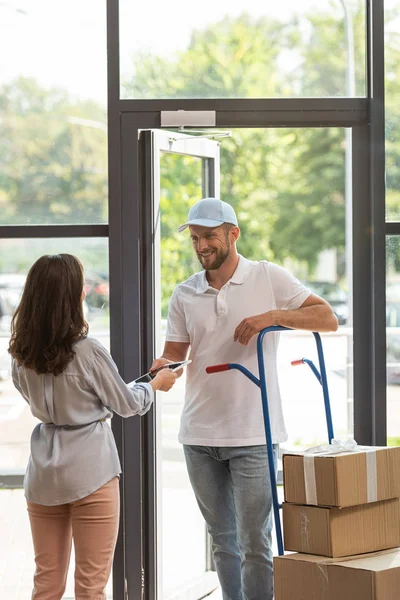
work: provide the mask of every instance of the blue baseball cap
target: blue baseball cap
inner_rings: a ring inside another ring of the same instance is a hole
[[[180,232],[186,229],[190,225],[195,225],[213,228],[213,227],[217,227],[225,223],[229,223],[238,226],[237,218],[234,209],[230,204],[215,198],[206,198],[199,201],[190,209],[187,222],[179,227],[178,231]]]

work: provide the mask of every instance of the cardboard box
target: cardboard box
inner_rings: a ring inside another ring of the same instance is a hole
[[[400,497],[400,447],[384,448],[372,447],[367,451],[345,452],[328,455],[299,453],[283,455],[284,493],[286,503],[305,504],[323,506],[354,506],[391,498]]]
[[[298,505],[283,503],[283,526],[285,550],[334,557],[341,557],[377,551],[400,546],[400,500],[396,498],[375,503],[352,507],[340,508]]]
[[[337,560],[302,554],[292,554],[274,558],[275,600],[398,600],[400,596],[400,548],[394,550]]]

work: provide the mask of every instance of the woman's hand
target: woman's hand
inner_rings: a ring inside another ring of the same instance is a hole
[[[159,371],[155,377],[150,383],[154,392],[158,390],[166,392],[170,390],[173,386],[175,382],[177,377],[176,373],[167,368],[164,368]]]

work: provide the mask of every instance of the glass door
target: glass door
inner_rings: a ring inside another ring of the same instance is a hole
[[[339,330],[333,334],[322,334],[336,435],[340,438],[353,435],[353,359],[352,288],[351,283],[352,239],[351,185],[347,185],[345,129],[337,127],[324,128],[302,128],[232,129],[230,137],[220,139],[220,177],[221,198],[233,204],[239,219],[241,232],[237,250],[249,260],[268,260],[286,268],[305,284],[311,292],[326,299],[332,306],[339,322]],[[166,318],[169,299],[176,285],[201,269],[193,252],[188,233],[177,233],[178,226],[185,221],[189,208],[198,200],[202,187],[202,160],[193,155],[179,154],[169,151],[171,138],[180,136],[163,131],[153,131],[154,223],[159,235],[154,236],[155,251],[155,264],[157,287],[155,298],[162,304],[155,307],[155,314]],[[281,335],[278,359],[281,389],[290,445],[305,447],[323,443],[327,438],[321,387],[307,368],[292,368],[291,360],[305,356],[318,363],[314,339],[308,332],[293,331]],[[157,355],[161,353],[164,341],[161,329],[157,339]],[[188,148],[203,140],[177,140],[175,144],[186,143]],[[338,167],[334,170],[330,169],[333,161]],[[311,157],[306,162],[304,155]]]
[[[287,268],[315,293],[331,303],[339,320],[339,330],[332,334],[322,334],[336,437],[343,438],[353,435],[352,292],[350,281],[353,242],[347,235],[352,226],[351,191],[346,184],[344,128],[325,128],[300,128],[234,129],[219,142],[185,135],[179,132],[149,131],[141,133],[147,182],[142,197],[152,229],[146,235],[152,248],[154,283],[148,282],[147,297],[153,299],[154,331],[147,345],[155,350],[148,360],[162,353],[169,299],[176,285],[201,269],[193,252],[188,232],[178,234],[177,229],[186,219],[189,208],[201,197],[216,194],[231,203],[238,214],[241,236],[238,242],[238,251],[250,260],[269,260]],[[177,442],[180,415],[184,399],[184,376],[170,393],[157,395],[152,425],[155,438],[149,441],[156,450],[156,469],[154,473],[157,554],[159,598],[167,599],[178,598],[183,590],[193,599],[203,598],[208,584],[215,585],[215,574],[209,571],[210,561],[204,526],[188,480],[181,446]],[[290,361],[305,356],[318,363],[314,337],[308,332],[294,331],[282,334],[278,357],[279,378],[289,439],[282,445],[284,449],[298,449],[325,442],[327,437],[321,387],[307,368],[293,369]],[[149,465],[151,469],[152,454],[149,446]],[[335,170],[330,169],[332,162],[340,166]],[[312,157],[304,162],[303,154]]]
[[[152,242],[153,277],[148,292],[153,298],[154,329],[148,344],[154,348],[153,356],[160,356],[164,346],[169,299],[177,283],[184,280],[199,269],[192,251],[188,237],[178,233],[178,227],[185,221],[190,207],[198,200],[206,196],[219,196],[219,143],[206,137],[186,134],[180,131],[145,131],[141,134],[141,141],[151,153],[150,185],[144,187],[148,194],[145,200],[148,219],[152,224],[151,238]],[[184,401],[185,375],[169,393],[158,392],[149,426],[152,430],[153,446],[155,450],[154,471],[154,498],[155,538],[154,566],[156,582],[157,598],[194,600],[203,597],[219,585],[211,564],[207,531],[188,479],[182,446],[178,442],[180,416]]]

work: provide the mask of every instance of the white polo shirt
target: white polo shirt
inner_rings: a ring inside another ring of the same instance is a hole
[[[277,309],[295,309],[300,307],[309,296],[311,292],[286,270],[272,263],[264,261],[250,261],[240,255],[238,266],[232,277],[220,290],[210,287],[204,271],[197,273],[177,286],[170,300],[167,326],[166,341],[190,343],[190,358],[193,362],[188,366],[184,409],[181,418],[179,440],[182,444],[216,446],[236,446],[259,445],[265,443],[265,435],[260,388],[237,369],[209,375],[205,370],[207,366],[223,363],[240,363],[259,378],[256,346],[257,335],[245,346],[232,340],[237,326],[244,318]],[[282,410],[276,363],[279,333],[269,333],[264,337],[265,366],[273,443],[285,441],[287,437]]]

